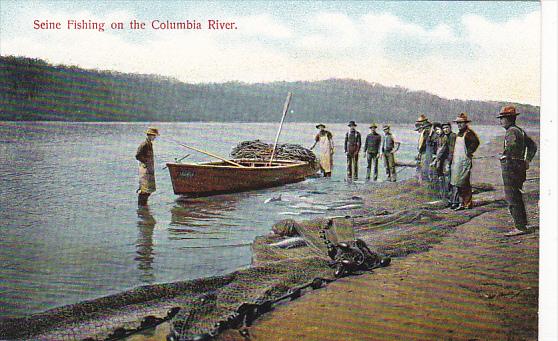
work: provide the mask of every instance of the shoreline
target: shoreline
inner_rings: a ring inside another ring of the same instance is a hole
[[[257,339],[257,335],[270,335],[269,325],[275,325],[271,330],[305,329],[312,327],[312,322],[295,319],[296,325],[289,325],[292,315],[282,316],[286,309],[294,309],[298,315],[305,316],[306,309],[316,310],[316,304],[326,299],[329,295],[350,301],[354,299],[354,289],[343,290],[343,285],[361,287],[374,292],[365,282],[369,280],[374,281],[377,274],[393,275],[393,271],[416,257],[422,257],[455,237],[456,232],[462,230],[464,226],[468,226],[497,211],[501,220],[510,215],[503,208],[501,204],[502,191],[498,186],[499,167],[494,167],[495,159],[486,158],[476,161],[473,171],[473,184],[479,184],[477,169],[483,169],[484,180],[497,185],[493,189],[475,195],[474,200],[479,204],[475,209],[465,213],[450,226],[446,224],[438,224],[433,228],[409,221],[407,225],[412,228],[406,230],[396,229],[384,229],[381,238],[375,238],[373,224],[365,219],[371,216],[383,216],[382,211],[390,213],[405,211],[418,212],[426,217],[427,223],[431,223],[440,217],[435,215],[428,220],[428,216],[425,212],[439,212],[443,211],[432,198],[428,190],[416,186],[412,180],[396,183],[379,183],[377,187],[369,191],[364,189],[354,193],[364,198],[365,208],[353,211],[351,215],[355,217],[357,234],[365,240],[371,248],[393,256],[405,256],[396,258],[390,267],[373,271],[375,273],[345,278],[328,285],[326,289],[310,293],[292,303],[281,306],[257,320],[253,327],[240,330],[249,333]],[[128,340],[164,340],[168,332],[168,323],[164,323],[154,328],[150,328],[130,336]],[[293,338],[312,339],[318,335],[326,339],[332,330],[322,325],[318,334],[292,335],[284,335],[285,339]],[[498,146],[491,142],[482,145],[476,157],[491,155]],[[220,335],[219,339],[244,339],[237,330],[231,329]],[[154,288],[168,290],[168,286],[182,286],[196,281],[179,282],[138,288],[137,289]],[[162,318],[161,314],[174,304],[168,302],[154,309],[160,311],[156,318]],[[532,178],[534,173],[538,174],[538,155],[527,177]],[[330,313],[337,315],[343,311],[342,305],[338,302]],[[395,287],[405,288],[412,284],[408,281],[400,280]],[[142,294],[127,292],[104,298],[105,300],[120,296]],[[535,182],[530,182],[525,184],[532,192]],[[346,321],[346,323],[357,323],[359,319]],[[128,304],[113,309],[129,308]],[[435,271],[431,271],[430,280],[435,276]],[[480,186],[481,190],[485,190],[491,186]],[[378,302],[374,302],[371,308],[377,308]],[[80,306],[97,300],[79,303]],[[136,328],[143,321],[135,321]],[[398,255],[397,250],[407,250]],[[147,305],[157,303],[148,300]],[[153,309],[147,309],[152,316]],[[528,206],[531,212],[532,201]],[[227,275],[218,277],[224,279]],[[538,191],[534,197],[538,198]],[[368,310],[363,307],[359,310]],[[137,301],[142,300],[136,296]],[[339,329],[338,325],[333,329]],[[538,260],[534,263],[538,265]]]

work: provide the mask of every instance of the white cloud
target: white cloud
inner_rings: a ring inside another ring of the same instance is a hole
[[[425,39],[442,42],[454,41],[456,38],[452,28],[445,24],[440,24],[430,30],[415,24],[403,21],[398,17],[388,13],[383,13],[381,14],[368,14],[363,16],[361,20],[367,34],[375,35],[378,38],[384,39],[389,35],[405,35],[420,39]]]
[[[292,31],[288,27],[271,16],[266,14],[261,15],[256,15],[240,17],[237,21],[240,32],[242,34],[254,36],[274,38],[287,38],[292,35]]]
[[[14,19],[12,26],[20,27],[18,31],[2,29],[1,38],[1,53],[43,58],[53,63],[72,64],[88,68],[111,69],[123,72],[149,73],[175,77],[185,82],[217,82],[233,80],[252,82],[283,80],[314,80],[335,77],[346,77],[362,79],[387,85],[401,85],[412,89],[429,91],[448,98],[518,101],[539,104],[539,23],[538,12],[497,24],[479,16],[467,16],[452,26],[441,24],[428,28],[412,23],[388,13],[369,13],[357,18],[338,13],[312,13],[303,21],[295,23],[266,14],[238,18],[238,30],[231,32],[205,31],[159,31],[133,32],[59,31],[39,32],[32,29],[32,22],[35,17],[65,22],[68,18],[89,18],[95,21],[128,21],[134,16],[127,12],[114,12],[101,16],[88,12],[72,13],[60,11],[55,12],[33,9]],[[419,42],[424,54],[415,56],[413,50],[398,51],[398,46],[387,46],[389,37],[400,37]],[[391,58],[398,53],[406,53],[412,57],[407,59]],[[446,44],[442,49],[440,43]]]

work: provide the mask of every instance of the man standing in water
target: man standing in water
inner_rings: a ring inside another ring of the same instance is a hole
[[[139,177],[138,202],[138,206],[146,206],[150,195],[156,191],[154,164],[154,156],[152,143],[159,134],[158,130],[155,128],[149,128],[145,132],[147,136],[145,141],[142,142],[138,148],[136,154],[136,158],[139,162]]]
[[[348,125],[350,127],[350,131],[346,133],[344,145],[344,149],[347,156],[347,179],[349,181],[358,179],[358,157],[361,146],[361,135],[356,129],[357,124],[353,121],[350,121]]]
[[[472,165],[473,154],[477,149],[480,143],[479,139],[475,132],[468,127],[469,120],[466,113],[460,113],[455,121],[457,123],[459,131],[457,135],[455,144],[451,170],[451,184],[454,188],[454,194],[453,202],[459,202],[461,203],[452,207],[455,211],[466,209],[470,209],[473,207],[472,196],[472,189],[470,180]]]
[[[509,210],[515,225],[513,230],[505,234],[507,236],[513,236],[531,233],[535,230],[527,225],[527,219],[524,202],[522,195],[522,190],[523,184],[526,178],[526,171],[531,161],[537,152],[537,147],[535,143],[522,129],[515,125],[517,115],[519,115],[514,106],[507,106],[503,108],[498,116],[501,126],[506,129],[503,154],[501,158],[500,157],[505,198],[508,204]]]
[[[377,182],[378,172],[378,166],[379,150],[381,143],[382,138],[376,131],[377,125],[373,123],[369,127],[371,132],[367,135],[364,148],[364,152],[367,158],[367,167],[366,180],[370,180],[371,169],[373,163],[373,171],[374,173],[373,180]]]
[[[325,124],[319,124],[315,127],[320,130],[319,131],[315,138],[315,142],[310,149],[311,151],[318,143],[320,148],[319,157],[320,167],[324,177],[331,177],[333,166],[334,143],[333,140],[332,133],[326,130]]]
[[[396,182],[396,173],[394,153],[399,149],[400,143],[395,141],[394,137],[391,133],[389,125],[383,125],[384,136],[382,146],[382,153],[384,160],[384,164],[388,181],[392,182]]]

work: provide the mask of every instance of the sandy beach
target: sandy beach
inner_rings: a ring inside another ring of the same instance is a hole
[[[483,213],[460,225],[431,245],[429,250],[394,259],[391,266],[364,275],[344,278],[335,282],[320,290],[312,292],[265,315],[241,333],[253,340],[329,340],[436,339],[474,340],[487,339],[537,339],[538,275],[538,233],[511,238],[504,237],[503,233],[512,228],[512,220],[504,204]],[[502,183],[497,157],[476,160],[473,172],[473,184],[489,183],[494,185],[494,190],[476,194],[473,199],[478,203],[501,202],[503,198]],[[524,189],[529,219],[533,223],[538,222],[539,163],[538,156],[530,167]],[[391,205],[392,200],[369,198],[370,204],[393,208],[402,204],[416,206],[425,203],[399,200]],[[501,147],[498,140],[481,145],[476,157],[490,156],[499,152]],[[238,330],[231,330],[220,336],[220,340],[244,340]],[[443,214],[449,209],[435,209],[438,214]]]

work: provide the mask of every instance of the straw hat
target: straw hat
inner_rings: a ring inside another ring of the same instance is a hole
[[[497,117],[498,118],[516,116],[520,114],[521,113],[516,112],[516,110],[515,106],[511,105],[509,106],[504,106],[501,110],[501,111]]]
[[[471,122],[468,118],[468,117],[467,113],[463,112],[461,113],[460,113],[454,121],[454,122],[459,123],[466,123]]]
[[[384,126],[383,124],[383,130],[385,131],[390,129],[390,125],[385,124]]]
[[[421,123],[426,122],[428,121],[427,117],[423,114],[420,114],[417,120],[416,119],[416,123]]]
[[[317,130],[318,129],[322,128],[326,128],[326,126],[325,125],[320,123],[321,124],[316,125]]]
[[[350,121],[348,125],[349,127],[353,126],[355,127],[358,125],[354,122],[356,121]]]
[[[371,128],[377,128],[377,125],[374,123],[373,123],[368,127]]]
[[[149,128],[144,132],[148,135],[160,136],[159,135],[158,129],[154,128],[150,128],[152,127]]]

